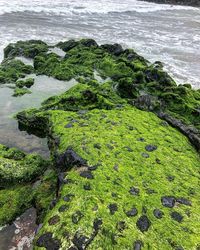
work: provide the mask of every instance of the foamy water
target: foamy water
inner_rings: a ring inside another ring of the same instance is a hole
[[[19,40],[36,39],[42,39],[52,44],[60,40],[66,40],[72,38],[92,37],[100,43],[112,43],[117,42],[123,44],[124,47],[131,47],[151,61],[159,60],[165,63],[165,67],[174,78],[180,83],[190,82],[196,88],[200,88],[200,9],[186,6],[179,6],[161,5],[133,0],[87,0],[83,1],[77,0],[46,0],[42,1],[36,0],[0,0],[0,59],[2,59],[2,51],[4,46],[11,42]]]

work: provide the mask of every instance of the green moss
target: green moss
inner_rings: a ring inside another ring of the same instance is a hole
[[[48,47],[47,44],[42,41],[38,40],[30,40],[28,41],[19,41],[16,43],[12,43],[7,46],[4,50],[4,58],[8,58],[8,57],[12,58],[18,56],[22,56],[30,58],[33,58],[40,53],[46,52],[48,51]]]
[[[132,249],[135,240],[142,240],[145,249],[151,248],[160,249],[171,249],[170,241],[177,245],[181,245],[185,249],[194,248],[198,243],[198,203],[199,199],[198,180],[199,157],[186,138],[170,126],[164,126],[161,120],[151,113],[138,110],[128,106],[122,110],[93,110],[83,114],[61,111],[49,111],[49,116],[51,127],[51,141],[59,137],[59,145],[52,147],[52,155],[62,155],[70,147],[81,157],[87,160],[88,167],[94,167],[92,171],[86,167],[79,168],[75,167],[66,173],[66,182],[61,189],[60,198],[53,210],[48,213],[36,241],[42,235],[47,232],[51,232],[54,238],[60,241],[61,249],[66,249],[70,247],[76,233],[90,238],[94,231],[94,221],[101,218],[102,224],[96,236],[89,245],[87,249]],[[188,206],[178,203],[174,208],[169,208],[162,205],[161,200],[162,196],[172,196],[177,199],[183,197],[191,201],[192,206]],[[142,233],[136,225],[139,218],[145,214],[152,223],[147,232]],[[183,217],[183,221],[179,223],[171,218],[171,211],[179,212]],[[154,209],[160,209],[164,214],[162,219],[157,219],[153,213]],[[134,207],[139,211],[135,217],[128,217],[126,213]],[[109,209],[113,203],[117,205],[117,211],[112,215]],[[150,152],[146,150],[146,145],[155,145],[154,150]],[[49,222],[55,216],[59,216],[59,221],[54,224]],[[82,177],[85,170],[89,179]],[[67,210],[62,212],[62,208],[67,205]],[[73,126],[65,126],[70,123]],[[78,217],[81,211],[82,216]],[[66,162],[66,171],[68,166]],[[72,198],[63,198],[67,196]],[[64,237],[68,234],[68,238]]]
[[[34,83],[34,79],[32,78],[28,78],[24,80],[18,80],[16,83],[16,87],[21,88],[25,87],[30,88]]]
[[[22,186],[20,185],[16,185],[18,186],[13,186],[5,189],[1,189],[0,192],[0,226],[4,225],[13,221],[16,217],[20,215],[27,209],[31,207],[32,196],[31,187],[30,185],[26,185]]]
[[[1,180],[0,187],[4,187],[14,183],[21,183],[33,181],[34,179],[42,174],[47,166],[47,162],[43,160],[40,156],[36,155],[27,155],[20,151],[16,149],[10,149],[1,145],[0,148],[0,178]]]
[[[31,91],[26,88],[23,88],[19,87],[21,88],[16,87],[14,90],[13,96],[15,97],[22,96],[26,94],[31,94]]]
[[[12,60],[5,60],[0,66],[0,83],[4,84],[5,83],[15,83],[18,79],[23,77],[27,74],[33,73],[33,67],[29,65],[25,65],[24,63],[19,60],[14,60],[14,59]]]

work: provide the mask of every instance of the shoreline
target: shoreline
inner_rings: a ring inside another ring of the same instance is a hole
[[[140,0],[138,1],[149,2],[160,4],[166,4],[174,6],[173,5],[187,6],[196,7],[200,7],[200,1],[196,0],[192,0],[188,1],[180,0],[181,1],[177,0]]]

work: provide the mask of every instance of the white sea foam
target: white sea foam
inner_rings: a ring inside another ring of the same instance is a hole
[[[192,7],[170,5],[159,5],[152,3],[141,2],[136,0],[114,0],[116,1],[110,0],[85,0],[87,1],[73,0],[75,1],[67,0],[66,1],[60,0],[55,1],[49,0],[44,1],[32,0],[0,0],[0,15],[7,13],[18,12],[30,11],[40,13],[38,12],[43,12],[51,14],[53,13],[59,15],[63,15],[77,13],[99,13],[120,12],[133,11],[142,13],[149,12],[153,12],[165,10],[174,10],[196,9]]]
[[[133,0],[83,0],[85,1],[76,0],[0,0],[0,61],[3,57],[3,49],[8,43],[20,40],[37,39],[41,39],[51,44],[55,44],[59,41],[73,38],[77,39],[85,37],[90,37],[95,39],[99,43],[113,43],[118,42],[124,46],[133,48],[139,53],[151,61],[159,60],[165,63],[167,71],[180,83],[191,82],[194,87],[200,88],[200,74],[199,70],[200,66],[200,28],[199,24],[200,16],[200,8],[196,8],[185,6],[177,6],[163,5]]]

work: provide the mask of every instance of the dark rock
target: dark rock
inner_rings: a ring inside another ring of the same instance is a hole
[[[104,49],[108,52],[116,56],[117,56],[123,53],[123,49],[121,45],[119,44],[112,44],[114,45],[109,44],[106,44],[99,46]]]
[[[88,167],[88,170],[91,171],[95,171],[98,167],[98,165],[96,165]]]
[[[86,249],[86,246],[89,239],[87,236],[81,235],[77,232],[75,233],[77,234],[75,234],[73,239],[72,240],[73,244],[78,248],[76,249],[82,250]]]
[[[151,152],[156,150],[157,148],[157,146],[153,145],[148,145],[145,147],[146,151]]]
[[[63,154],[56,156],[56,164],[59,168],[63,169],[61,168],[65,169],[65,170],[75,166],[79,167],[87,165],[86,164],[86,160],[82,159],[73,149],[69,147]]]
[[[78,224],[78,223],[81,219],[83,217],[83,213],[82,215],[81,211],[76,211],[72,216],[72,221],[74,224]]]
[[[60,188],[63,184],[67,183],[66,182],[65,177],[66,177],[66,173],[62,172],[58,174],[58,184]]]
[[[110,211],[110,214],[112,215],[116,214],[115,213],[118,209],[118,208],[117,204],[113,203],[115,204],[110,204],[108,207]]]
[[[174,180],[176,178],[173,176],[167,176],[168,181],[170,181],[170,182]]]
[[[94,177],[91,171],[87,170],[86,171],[82,171],[80,174],[81,177],[89,179],[94,179]]]
[[[73,194],[69,194],[63,197],[63,199],[64,201],[69,202],[71,201],[74,196]]]
[[[57,215],[54,216],[48,220],[49,225],[55,225],[56,224],[60,221],[60,217]]]
[[[73,124],[69,123],[66,125],[65,124],[65,128],[72,128],[73,126]]]
[[[69,206],[67,205],[63,205],[59,207],[58,211],[61,212],[67,211],[69,208]]]
[[[143,246],[143,242],[139,240],[138,240],[134,242],[133,250],[141,250]]]
[[[95,219],[93,225],[94,230],[97,231],[98,231],[103,223],[102,219]]]
[[[131,148],[127,146],[124,148],[129,152],[133,152],[132,148]]]
[[[59,47],[64,51],[67,52],[78,45],[78,41],[77,43],[76,41],[71,39],[71,40],[65,42],[61,42],[58,44],[56,45]]]
[[[149,227],[151,226],[151,222],[150,221],[146,215],[142,215],[138,220],[136,224],[138,228],[141,232],[145,232],[148,231]]]
[[[142,209],[142,213],[146,214],[147,213],[147,209],[146,206],[143,206]]]
[[[137,141],[145,142],[144,141],[146,140],[143,138],[138,138]]]
[[[43,247],[47,249],[48,250],[59,250],[61,244],[59,240],[57,239],[53,239],[52,237],[52,233],[47,232],[47,233],[44,234],[40,236],[38,240],[36,241],[36,245],[39,247]]]
[[[86,46],[87,47],[98,47],[98,45],[95,40],[91,39],[84,39],[80,41],[82,45]]]
[[[162,211],[158,209],[154,209],[153,213],[154,215],[157,219],[161,219],[163,217],[164,213]]]
[[[146,190],[147,194],[155,194],[157,192],[154,190],[149,188]]]
[[[149,154],[147,153],[142,153],[142,156],[145,158],[149,158]]]
[[[98,143],[97,143],[93,145],[95,147],[93,148],[100,149],[101,149],[101,145]]]
[[[126,228],[126,223],[124,221],[120,221],[118,222],[116,227],[119,232],[123,232]]]
[[[83,187],[85,188],[83,189],[88,191],[91,190],[91,187],[89,183],[87,185],[86,183]]]
[[[84,98],[88,101],[93,102],[97,102],[98,101],[97,94],[92,92],[91,90],[86,90],[82,92]]]
[[[138,210],[134,207],[132,209],[126,212],[126,215],[129,217],[133,217],[137,215],[138,214]]]
[[[176,201],[181,204],[185,205],[190,206],[192,205],[191,201],[188,200],[188,199],[181,197],[183,198],[178,198]]]
[[[135,187],[131,187],[129,191],[129,193],[132,195],[136,195],[134,196],[139,195],[140,190],[139,189]]]
[[[180,222],[178,223],[182,222],[183,218],[183,216],[179,213],[175,211],[171,213],[171,215],[172,219],[173,219],[178,222]]]
[[[189,138],[190,142],[196,147],[199,152],[200,149],[200,138],[199,131],[195,128],[191,126],[186,125],[179,120],[175,118],[174,118],[167,114],[162,112],[160,112],[156,114],[162,119],[166,120],[169,124],[178,129],[185,135]]]
[[[162,205],[166,207],[173,208],[175,204],[176,199],[174,198],[176,197],[170,196],[163,196],[161,199]]]
[[[51,201],[49,208],[52,209],[54,208],[57,203],[57,199],[55,199]]]

